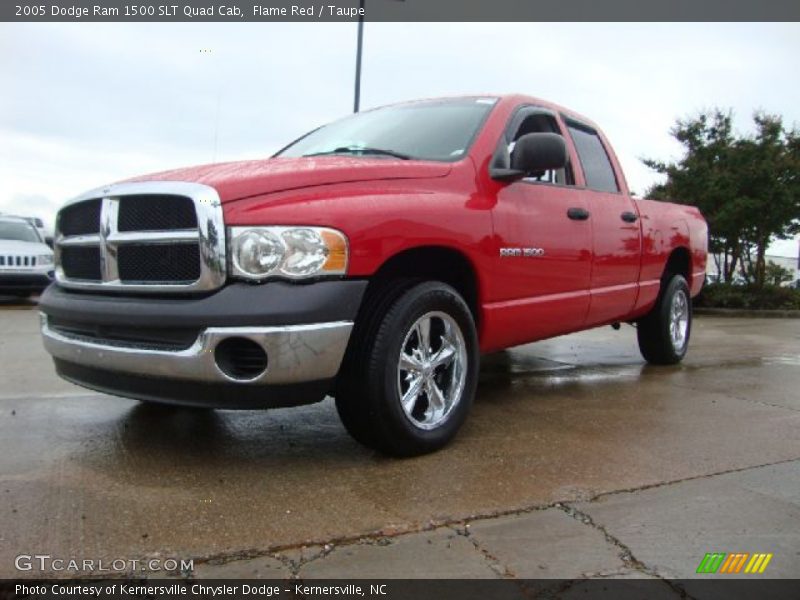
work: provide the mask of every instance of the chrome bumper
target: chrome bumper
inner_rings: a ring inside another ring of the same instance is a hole
[[[55,358],[82,366],[143,376],[213,383],[280,385],[330,379],[338,373],[354,323],[347,321],[278,327],[210,327],[202,331],[194,343],[188,349],[172,351],[148,349],[132,346],[104,344],[63,334],[49,327],[46,315],[41,315],[42,331],[45,349]],[[246,338],[262,346],[267,355],[267,369],[258,377],[244,381],[230,377],[216,365],[214,349],[220,342],[231,337]]]

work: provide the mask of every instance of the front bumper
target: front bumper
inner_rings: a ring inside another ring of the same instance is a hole
[[[173,403],[234,408],[275,407],[319,401],[330,390],[341,365],[366,281],[339,281],[300,285],[274,282],[260,286],[234,284],[203,298],[126,298],[73,293],[51,286],[41,299],[43,341],[46,349],[53,357],[60,376],[85,387],[122,396]],[[263,351],[265,368],[255,373],[232,373],[217,350],[225,339],[255,345]]]
[[[286,384],[332,378],[336,376],[354,323],[346,321],[282,327],[206,328],[188,349],[173,351],[99,343],[85,338],[69,336],[50,328],[47,318],[42,317],[42,330],[45,348],[54,358],[71,363],[102,366],[105,370],[133,373],[143,376],[191,380],[199,382],[270,384]],[[215,349],[220,342],[229,338],[250,339],[265,350],[268,362],[265,370],[255,377],[234,378],[225,373],[215,361]]]

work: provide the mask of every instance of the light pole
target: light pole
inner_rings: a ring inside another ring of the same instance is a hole
[[[364,14],[365,0],[360,0],[359,23],[358,23],[357,46],[356,67],[355,78],[354,107],[354,113],[359,112],[360,104],[361,70],[363,43]]]
[[[363,48],[364,11],[365,5],[365,0],[360,0],[359,5],[360,7],[357,40],[356,70],[355,75],[354,108],[354,113],[359,112],[360,106],[361,71],[362,56]],[[393,0],[399,2],[403,2],[406,0]]]

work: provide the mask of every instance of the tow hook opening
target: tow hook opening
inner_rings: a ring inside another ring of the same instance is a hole
[[[232,379],[238,381],[250,381],[257,378],[266,371],[268,362],[267,354],[262,346],[250,339],[241,337],[230,337],[217,344],[214,353],[215,362],[220,371]]]

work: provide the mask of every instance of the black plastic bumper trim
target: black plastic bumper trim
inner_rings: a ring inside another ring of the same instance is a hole
[[[230,284],[211,295],[202,297],[132,297],[108,294],[104,295],[67,291],[54,284],[46,289],[39,302],[40,311],[55,318],[101,325],[184,328],[293,325],[355,320],[367,284],[367,280],[338,280],[301,284],[274,282],[258,285],[239,283]]]

